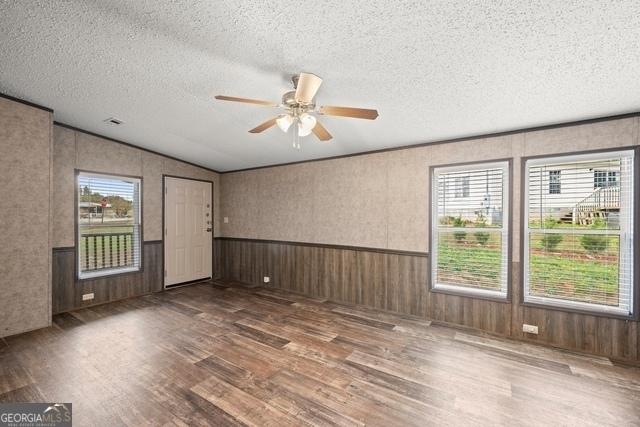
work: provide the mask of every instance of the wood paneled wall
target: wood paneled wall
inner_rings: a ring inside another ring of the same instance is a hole
[[[269,276],[272,286],[316,297],[327,298],[336,301],[364,305],[380,309],[405,313],[424,317],[426,313],[426,290],[427,256],[404,255],[369,251],[349,250],[318,246],[221,239],[222,263],[222,276],[248,283],[263,284],[263,276]]]
[[[217,270],[224,278],[251,284],[263,285],[339,302],[362,305],[480,330],[495,334],[628,361],[639,361],[638,322],[554,310],[528,307],[520,304],[520,262],[512,262],[512,293],[510,303],[438,293],[429,291],[429,275],[428,256],[424,254],[397,251],[247,239],[216,238]],[[521,323],[539,325],[539,336],[522,334]],[[270,276],[270,284],[263,284],[263,276]]]
[[[53,292],[53,313],[59,313],[136,296],[143,295],[163,290],[162,254],[162,242],[158,241],[144,242],[143,249],[143,271],[136,273],[130,273],[80,281],[76,280],[75,265],[75,258],[76,252],[74,248],[53,248],[52,282]],[[82,294],[94,293],[94,300],[82,301]]]

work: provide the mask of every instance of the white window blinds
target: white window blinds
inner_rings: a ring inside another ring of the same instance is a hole
[[[434,168],[432,176],[432,189],[431,244],[430,253],[432,266],[431,273],[432,287],[436,289],[506,298],[508,282],[508,252],[509,248],[508,223],[508,192],[509,166],[508,161],[470,165]]]
[[[77,178],[77,215],[78,231],[77,242],[78,272],[81,279],[139,270],[141,265],[141,248],[140,179],[80,172]]]
[[[526,161],[525,228],[524,242],[525,302],[626,315],[631,314],[633,309],[633,233],[634,151],[621,151],[604,153],[534,159]]]

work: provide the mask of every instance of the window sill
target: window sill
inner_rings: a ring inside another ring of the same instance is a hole
[[[116,276],[138,273],[142,272],[142,267],[130,267],[132,268],[110,269],[102,270],[93,272],[85,273],[80,273],[78,276],[78,281],[96,280],[99,279],[108,278]]]
[[[436,284],[430,288],[430,292],[439,293],[470,298],[481,299],[503,303],[511,303],[507,294],[499,291],[493,291],[476,289],[444,284]]]
[[[575,314],[587,315],[622,320],[637,320],[637,316],[622,310],[613,310],[615,309],[604,310],[596,306],[592,308],[588,308],[589,304],[583,303],[574,307],[559,302],[555,303],[551,301],[544,302],[537,300],[525,300],[522,302],[522,306],[532,308],[559,311]]]

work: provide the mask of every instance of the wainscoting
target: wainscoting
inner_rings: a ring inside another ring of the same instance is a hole
[[[353,250],[338,247],[222,238],[218,239],[221,243],[223,277],[251,284],[263,284],[263,276],[270,276],[270,286],[314,297],[327,298],[334,301],[360,305],[423,317],[426,316],[427,291],[425,287],[428,261],[426,254],[416,253],[401,254],[392,252]]]
[[[424,253],[290,242],[228,238],[216,238],[216,269],[223,278],[250,284],[262,285],[338,302],[365,306],[480,330],[502,336],[610,357],[614,359],[637,362],[639,353],[638,322],[597,316],[524,306],[520,302],[520,262],[512,262],[512,288],[510,303],[438,293],[428,291],[429,277],[428,255]],[[522,323],[539,325],[539,335],[522,334]],[[270,285],[263,284],[263,276],[270,276]]]
[[[143,270],[138,273],[130,273],[91,280],[77,281],[75,271],[75,248],[54,248],[52,262],[52,291],[53,299],[52,310],[54,314],[65,312],[81,308],[161,291],[163,287],[162,256],[162,241],[148,241],[143,244]],[[87,293],[94,293],[94,300],[82,301],[82,295]]]
[[[428,257],[426,253],[247,239],[216,238],[214,244],[214,276],[249,284],[264,285],[263,276],[270,276],[270,284],[266,286],[338,302],[375,308],[483,331],[502,336],[600,355],[631,362],[639,362],[640,344],[638,322],[520,305],[520,262],[512,262],[512,302],[500,302],[432,292],[428,291]],[[53,313],[59,313],[136,296],[162,291],[162,242],[154,241],[144,243],[144,267],[143,272],[77,282],[75,278],[75,248],[53,248]],[[539,325],[539,336],[524,334],[521,330],[523,323]],[[82,295],[93,292],[96,296],[90,301],[82,301]]]

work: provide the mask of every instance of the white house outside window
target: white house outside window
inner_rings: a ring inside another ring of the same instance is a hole
[[[549,182],[548,186],[549,190],[549,194],[561,194],[561,170],[549,170]]]
[[[470,176],[457,176],[455,179],[455,189],[456,187],[455,196],[456,198],[460,198],[469,197],[470,189]]]
[[[524,270],[525,283],[524,302],[629,316],[633,310],[633,237],[634,151],[620,151],[553,157],[527,160],[525,169]],[[554,177],[549,171],[560,171],[562,194],[557,194],[547,191]]]
[[[608,187],[618,186],[617,171],[598,170],[594,170],[594,188]]]

